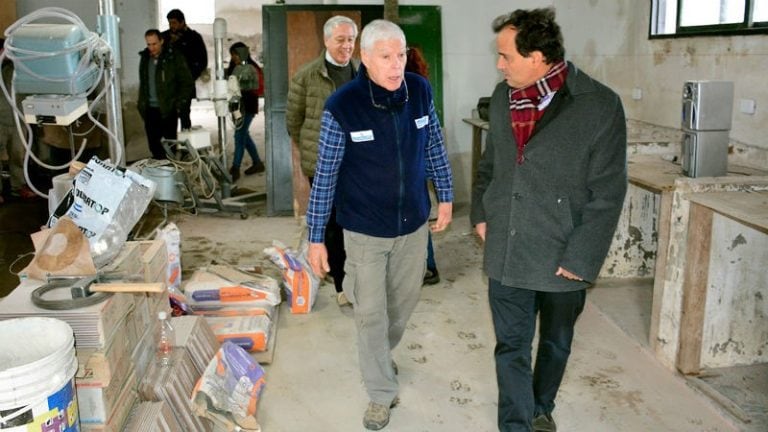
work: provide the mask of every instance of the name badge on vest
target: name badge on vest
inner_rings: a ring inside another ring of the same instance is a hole
[[[350,132],[350,136],[353,142],[359,142],[374,141],[374,135],[372,130],[364,130],[362,131],[356,131]]]
[[[423,117],[415,119],[415,124],[418,130],[424,127],[428,124],[429,120],[428,116],[427,115],[423,116]]]

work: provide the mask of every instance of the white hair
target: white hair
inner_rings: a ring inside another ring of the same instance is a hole
[[[355,38],[358,34],[358,30],[357,25],[354,20],[345,16],[337,15],[332,17],[326,21],[323,27],[324,39],[328,39],[332,37],[332,33],[334,29],[340,25],[345,24],[351,25],[354,30]]]
[[[384,40],[398,39],[402,42],[403,46],[406,46],[406,38],[401,28],[393,22],[381,19],[372,21],[364,27],[361,35],[360,46],[361,50],[370,50],[376,42]]]

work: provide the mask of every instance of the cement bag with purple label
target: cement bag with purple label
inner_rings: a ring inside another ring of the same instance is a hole
[[[94,156],[83,169],[76,175],[73,188],[53,213],[48,222],[48,226],[52,227],[61,216],[67,216],[77,225],[87,238],[94,264],[98,268],[110,262],[119,252],[126,240],[129,233],[144,213],[154,194],[155,183],[132,171],[117,167]]]
[[[279,241],[273,241],[273,246],[263,250],[275,264],[282,270],[283,282],[289,300],[291,313],[298,314],[305,314],[310,312],[317,296],[320,280],[312,271],[306,257],[308,244],[304,243],[300,252],[286,247]]]

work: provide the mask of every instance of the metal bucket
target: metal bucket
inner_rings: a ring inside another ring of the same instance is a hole
[[[154,199],[157,201],[175,202],[179,204],[183,204],[184,200],[183,194],[181,188],[184,184],[184,172],[171,165],[165,165],[161,166],[147,166],[142,169],[142,175],[158,184],[154,194]]]

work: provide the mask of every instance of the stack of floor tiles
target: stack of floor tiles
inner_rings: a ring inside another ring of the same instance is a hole
[[[199,376],[201,376],[209,363],[219,349],[220,345],[216,337],[208,325],[203,317],[195,316],[183,316],[179,317],[175,317],[170,321],[175,330],[176,340],[176,346],[185,349],[189,355],[197,371]]]
[[[123,431],[126,432],[186,432],[177,421],[168,404],[161,402],[143,402],[135,406]]]
[[[195,415],[190,397],[194,387],[200,377],[200,374],[186,350],[180,349],[175,349],[171,357],[171,364],[167,366],[162,366],[154,362],[149,366],[146,374],[139,387],[139,397],[145,401],[162,401],[169,405],[183,431],[207,432],[212,430],[212,425],[206,420],[200,418]]]
[[[79,412],[80,430],[84,432],[117,432],[121,431],[129,412],[138,399],[137,391],[138,383],[142,376],[134,365],[137,346],[142,337],[152,336],[158,310],[170,311],[169,294],[118,293],[97,304],[85,307],[67,310],[51,310],[39,308],[31,302],[31,293],[44,282],[26,279],[4,299],[0,300],[0,320],[19,317],[38,316],[58,318],[66,322],[72,327],[75,337],[78,368],[75,378]],[[134,243],[129,242],[116,259],[116,264],[108,266],[106,271],[135,275],[144,275],[146,281],[155,281],[159,278],[164,278],[166,258],[162,241]],[[43,296],[47,300],[71,300],[71,294],[68,287],[49,291]]]
[[[144,373],[136,367],[140,339],[152,337],[157,326],[155,317],[160,310],[170,312],[170,305],[167,292],[160,294],[116,294],[112,297],[132,297],[133,308],[121,318],[114,332],[109,336],[106,345],[97,349],[89,348],[77,348],[79,366],[78,372],[75,378],[82,432],[120,432],[133,404],[138,402],[137,387]]]
[[[40,281],[27,279],[8,295],[0,301],[0,320],[33,316],[51,317],[65,321],[72,327],[78,348],[102,348],[106,345],[108,337],[113,334],[120,322],[134,306],[132,295],[114,295],[104,301],[97,304],[81,308],[66,310],[51,310],[39,308],[32,303],[30,296],[35,289],[44,283]],[[70,289],[63,288],[51,291],[45,295],[45,300],[64,300],[71,299]]]

